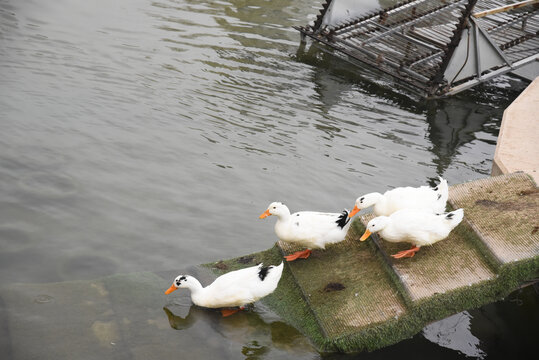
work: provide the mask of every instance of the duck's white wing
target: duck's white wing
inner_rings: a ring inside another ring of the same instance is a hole
[[[439,194],[431,188],[426,186],[423,186],[418,188],[408,187],[400,187],[387,192],[384,194],[392,211],[408,208],[428,208],[434,210],[438,210],[437,202],[439,199]]]
[[[283,265],[267,267],[263,267],[263,263],[256,266],[227,273],[216,279],[207,289],[207,296],[216,300],[212,306],[224,307],[229,306],[239,306],[251,303],[271,293],[276,287],[282,273]]]
[[[206,306],[213,307],[228,307],[245,305],[254,301],[254,297],[250,288],[253,282],[253,278],[257,277],[262,264],[256,266],[229,272],[220,276],[211,284],[205,288],[205,296],[208,303]]]
[[[318,239],[323,238],[335,231],[342,231],[349,219],[341,213],[328,213],[304,211],[292,214],[288,227],[291,238],[299,239],[311,239],[314,241]]]
[[[421,245],[426,245],[437,241],[447,236],[449,228],[443,220],[443,215],[436,215],[425,211],[402,210],[395,213],[390,217],[394,225],[402,234],[406,234],[408,238],[413,238],[421,242]]]
[[[228,288],[236,284],[240,284],[244,283],[257,276],[258,273],[262,266],[262,264],[242,269],[229,272],[218,277],[210,286],[211,287],[217,289],[223,290],[224,288]]]

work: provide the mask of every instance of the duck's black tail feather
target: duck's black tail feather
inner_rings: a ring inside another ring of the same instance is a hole
[[[259,271],[258,274],[258,275],[261,280],[261,281],[265,281],[264,280],[268,274],[270,269],[274,267],[271,265],[269,266],[265,266],[267,267],[262,266]]]
[[[341,214],[337,220],[336,222],[338,226],[342,229],[346,226],[351,219],[350,217],[349,219],[349,211],[345,209]]]

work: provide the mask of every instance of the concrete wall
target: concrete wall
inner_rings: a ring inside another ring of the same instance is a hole
[[[532,176],[537,185],[539,182],[539,76],[519,95],[519,97],[505,110],[496,147],[492,171],[492,175],[497,175],[511,173],[518,171],[523,171]]]

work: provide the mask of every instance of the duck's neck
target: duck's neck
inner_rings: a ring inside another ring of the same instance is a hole
[[[191,276],[190,275],[188,282],[188,289],[190,290],[191,294],[191,298],[194,303],[198,305],[201,301],[201,297],[202,299],[204,295],[204,288],[199,281],[195,278]]]
[[[382,213],[387,213],[388,207],[388,205],[386,197],[380,193],[371,193],[371,198],[374,205],[374,209],[375,213],[381,214]]]
[[[289,219],[291,214],[288,208],[284,208],[279,212],[280,213],[275,215],[277,216],[279,221],[285,221]]]

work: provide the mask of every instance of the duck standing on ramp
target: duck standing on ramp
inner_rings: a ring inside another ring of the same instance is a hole
[[[383,194],[376,192],[366,194],[357,198],[355,205],[349,216],[352,217],[362,209],[374,206],[373,211],[376,216],[389,216],[396,211],[404,209],[421,209],[425,211],[430,211],[434,213],[444,213],[446,208],[446,203],[448,199],[448,185],[445,179],[439,177],[440,182],[436,187],[432,188],[427,186],[413,187],[400,187],[387,191]]]
[[[275,225],[275,232],[279,239],[286,242],[297,244],[307,247],[307,249],[284,257],[288,261],[293,261],[299,258],[307,259],[311,253],[311,249],[325,249],[326,244],[332,244],[344,240],[350,226],[349,212],[345,210],[341,213],[328,213],[309,211],[302,211],[291,214],[287,206],[279,202],[274,202],[269,205],[266,211],[259,216],[260,220],[272,215],[277,216],[277,221]]]
[[[379,233],[384,240],[395,243],[400,242],[408,242],[413,244],[412,248],[390,256],[395,258],[412,257],[419,251],[421,246],[427,245],[431,245],[446,238],[453,229],[462,221],[464,214],[463,209],[459,209],[445,214],[434,214],[427,211],[412,209],[403,209],[395,212],[389,216],[380,216],[373,219],[368,222],[366,229],[360,240],[364,241],[373,233]]]

